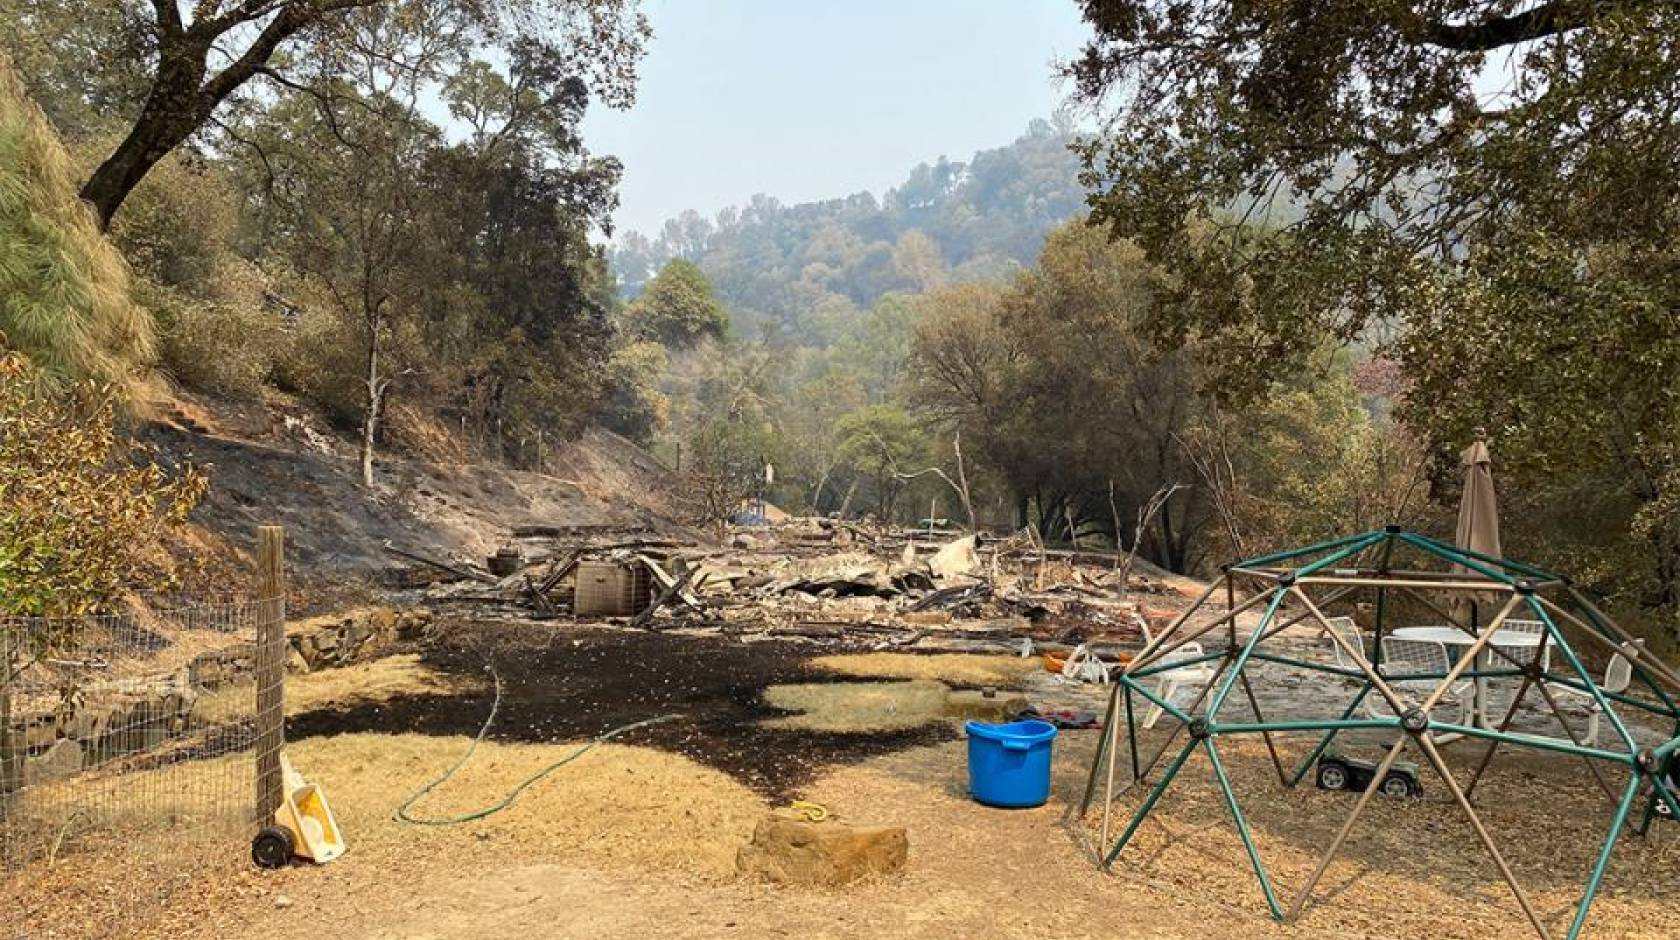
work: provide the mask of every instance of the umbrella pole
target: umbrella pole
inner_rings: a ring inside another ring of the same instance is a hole
[[[1474,691],[1473,724],[1485,730],[1490,727],[1487,715],[1487,700],[1489,691],[1486,679],[1479,675],[1474,679]],[[1479,603],[1473,600],[1471,604],[1471,634],[1479,634]],[[1477,654],[1476,665],[1478,673],[1484,672],[1488,667],[1485,651]]]

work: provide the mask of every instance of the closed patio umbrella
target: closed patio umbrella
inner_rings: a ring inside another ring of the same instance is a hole
[[[1491,468],[1491,457],[1482,429],[1477,429],[1476,440],[1460,454],[1464,475],[1455,541],[1458,547],[1492,557],[1501,557],[1498,509]],[[1488,698],[1486,679],[1478,677],[1476,683],[1475,722],[1486,726],[1486,706]],[[1479,623],[1479,604],[1472,600],[1466,606],[1471,625],[1474,629]],[[1470,570],[1455,563],[1452,571],[1465,574]],[[1486,662],[1484,656],[1478,665],[1485,668]],[[1478,595],[1459,595],[1464,598]]]
[[[1491,456],[1482,435],[1478,430],[1477,439],[1461,453],[1461,461],[1464,468],[1464,478],[1455,539],[1456,546],[1493,557],[1501,557],[1498,509],[1491,468]],[[1461,566],[1455,566],[1455,571],[1465,571]]]

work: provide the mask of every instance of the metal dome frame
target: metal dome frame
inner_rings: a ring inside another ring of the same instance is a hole
[[[1273,919],[1297,919],[1340,848],[1408,743],[1419,749],[1465,815],[1539,938],[1551,936],[1469,799],[1501,744],[1581,757],[1616,807],[1565,938],[1575,940],[1581,935],[1618,840],[1641,792],[1649,794],[1639,833],[1646,832],[1662,801],[1680,819],[1680,803],[1666,778],[1680,761],[1680,673],[1638,644],[1563,576],[1535,566],[1471,551],[1395,526],[1235,562],[1115,676],[1102,733],[1078,810],[1079,820],[1087,818],[1099,781],[1106,776],[1099,848],[1102,867],[1108,871],[1197,749],[1205,753]],[[1388,728],[1400,733],[1285,915],[1221,760],[1217,741],[1224,736],[1262,736],[1283,787],[1295,787],[1341,731]],[[1419,602],[1475,639],[1446,673],[1384,673],[1380,652],[1392,595]],[[1246,672],[1257,661],[1361,680],[1359,691],[1337,717],[1267,721]],[[1520,678],[1522,683],[1497,729],[1437,721],[1428,714],[1459,679]],[[1561,628],[1562,622],[1607,652],[1627,658],[1635,679],[1655,700],[1607,690],[1590,675]],[[1591,696],[1623,750],[1585,745],[1564,720],[1548,685],[1568,687]],[[1267,641],[1299,622],[1314,621],[1358,666],[1357,670],[1266,650]],[[1376,647],[1369,658],[1329,626],[1322,608],[1364,592],[1374,592]],[[1130,774],[1119,793],[1144,784],[1167,753],[1173,755],[1117,839],[1108,844],[1123,712]],[[1532,661],[1520,662],[1489,642],[1501,623],[1521,608],[1545,626]],[[1146,680],[1202,664],[1216,664],[1212,677],[1189,707],[1178,707],[1146,686]],[[1487,740],[1487,748],[1466,785],[1461,787],[1438,750],[1437,732]],[[1147,761],[1140,760],[1134,703],[1138,696],[1178,720],[1169,737]],[[1566,731],[1567,740],[1510,732],[1519,704],[1535,688]],[[1670,739],[1656,748],[1640,746],[1611,703],[1639,709],[1675,722]],[[1446,611],[1432,594],[1468,599],[1497,598],[1498,614],[1481,627]],[[1272,735],[1292,732],[1320,732],[1318,745],[1292,770],[1286,768]],[[1440,680],[1420,706],[1407,706],[1388,683],[1397,680]],[[1224,625],[1226,647],[1193,657],[1167,658]],[[1256,718],[1253,722],[1220,720],[1227,702],[1239,683]],[[1399,551],[1449,563],[1451,571],[1408,570],[1393,566]],[[1188,622],[1224,587],[1226,612],[1192,628]],[[1361,703],[1374,692],[1386,701],[1394,717],[1354,717]],[[1237,617],[1259,606],[1263,611],[1253,633],[1239,643]],[[1605,765],[1627,769],[1631,777],[1618,794],[1600,770]],[[1544,668],[1547,643],[1564,659],[1564,668]],[[1296,602],[1302,613],[1285,612],[1285,599]],[[1179,735],[1187,730],[1189,739],[1173,753]],[[1487,651],[1505,660],[1502,665],[1489,661]],[[1253,592],[1239,602],[1238,588]]]

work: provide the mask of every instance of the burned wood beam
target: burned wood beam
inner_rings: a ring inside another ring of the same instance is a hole
[[[457,576],[458,578],[472,580],[493,585],[499,584],[499,580],[487,573],[464,568],[422,555],[397,548],[387,540],[382,547],[386,552]]]
[[[629,626],[636,628],[645,627],[651,620],[655,613],[674,597],[679,596],[685,586],[698,570],[698,566],[691,566],[686,568],[652,600],[648,607],[631,619]]]
[[[542,579],[538,587],[538,592],[545,596],[556,588],[560,581],[575,568],[582,556],[582,550],[574,550],[563,556],[559,556]]]

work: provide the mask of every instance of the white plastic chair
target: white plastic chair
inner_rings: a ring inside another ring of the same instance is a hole
[[[1061,672],[1061,677],[1071,681],[1095,683],[1099,685],[1106,685],[1110,678],[1110,665],[1089,650],[1088,645],[1080,643],[1065,659]]]
[[[1360,652],[1361,656],[1368,657],[1363,635],[1352,618],[1344,616],[1326,618],[1324,632],[1328,633],[1332,632],[1350,647]],[[1330,644],[1337,665],[1345,669],[1360,670],[1360,666],[1342,645],[1325,637]]]
[[[1363,634],[1351,616],[1325,617],[1326,628],[1320,628],[1323,634],[1333,633],[1347,645],[1369,660],[1370,653]],[[1363,674],[1362,668],[1345,647],[1326,636],[1323,638],[1330,644],[1336,666]],[[1367,695],[1362,708],[1369,717],[1383,717],[1385,713],[1375,712],[1373,703],[1378,697],[1374,693]]]
[[[1378,670],[1405,706],[1420,706],[1441,683],[1441,676],[1450,671],[1453,663],[1446,646],[1440,642],[1384,636],[1381,640],[1381,662]],[[1460,678],[1448,687],[1447,694],[1436,706],[1456,709],[1456,724],[1469,724],[1473,680]],[[1378,692],[1367,697],[1367,710],[1374,716],[1390,717],[1392,713],[1389,703]],[[1436,677],[1430,678],[1387,678],[1418,674]]]
[[[1609,662],[1604,679],[1599,687],[1602,692],[1619,694],[1626,691],[1631,683],[1633,671],[1631,661],[1620,653],[1616,653]],[[1599,735],[1600,718],[1602,710],[1597,701],[1589,692],[1567,685],[1551,682],[1550,687],[1559,692],[1587,700],[1589,704],[1587,727],[1582,743],[1589,747],[1596,746]],[[1636,640],[1635,644],[1642,652],[1645,644],[1643,640]]]
[[[1184,665],[1159,674],[1160,681],[1156,691],[1159,698],[1175,705],[1174,696],[1183,691],[1190,691],[1194,694],[1213,679],[1215,671],[1209,662],[1202,662],[1191,665]],[[1169,664],[1197,658],[1206,654],[1199,642],[1189,642],[1159,660],[1157,665],[1165,666]],[[1159,704],[1153,704],[1142,725],[1144,729],[1152,729],[1164,711]]]
[[[1500,651],[1505,655],[1491,655],[1486,658],[1494,668],[1502,668],[1513,662],[1523,665],[1533,662],[1538,648],[1542,671],[1550,669],[1551,643],[1545,642],[1543,648],[1499,646]],[[1544,624],[1539,620],[1506,619],[1500,626],[1498,630],[1537,635],[1544,637],[1547,631]]]

